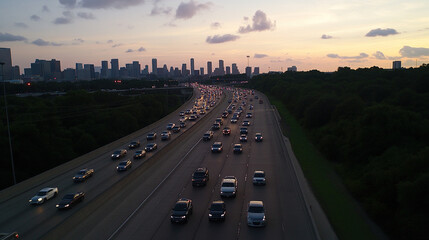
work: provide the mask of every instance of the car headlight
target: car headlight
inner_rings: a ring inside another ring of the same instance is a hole
[[[42,198],[38,198],[38,200],[39,202],[43,200]]]
[[[58,208],[59,206],[57,203],[56,207]]]
[[[174,219],[174,216],[171,216],[171,219]]]
[[[71,205],[67,204],[66,203],[65,207],[69,207]]]
[[[212,217],[212,215],[213,214],[209,213],[209,217]]]
[[[225,215],[225,213],[223,213],[219,216],[224,217]]]
[[[30,198],[29,202],[31,203],[32,201]]]

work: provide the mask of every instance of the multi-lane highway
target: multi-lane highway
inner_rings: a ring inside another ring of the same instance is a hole
[[[318,239],[319,236],[301,191],[295,172],[284,145],[283,137],[276,121],[275,113],[265,96],[259,95],[264,101],[260,105],[247,90],[247,100],[243,98],[235,103],[239,107],[243,101],[247,102],[238,123],[230,123],[232,114],[225,118],[220,130],[215,131],[214,136],[210,141],[202,141],[203,134],[210,129],[213,123],[229,106],[228,99],[233,99],[232,91],[224,90],[221,96],[212,95],[217,104],[196,122],[187,121],[186,131],[173,135],[170,141],[161,141],[159,135],[166,127],[169,122],[178,123],[179,116],[178,112],[192,108],[194,101],[190,101],[180,109],[141,132],[141,136],[134,136],[127,141],[139,139],[144,147],[146,143],[146,133],[153,131],[158,132],[157,142],[159,149],[140,160],[133,160],[133,169],[120,173],[116,172],[117,161],[110,160],[110,154],[118,148],[125,148],[128,142],[118,145],[113,149],[103,149],[98,156],[81,165],[57,175],[40,184],[30,187],[21,193],[0,203],[0,231],[18,231],[24,239],[218,239]],[[236,198],[225,199],[227,213],[225,222],[213,223],[208,220],[208,209],[212,201],[220,199],[220,183],[224,176],[235,176],[238,180],[238,189]],[[267,223],[265,228],[252,228],[247,226],[247,203],[252,200],[264,201]],[[171,209],[179,198],[190,198],[193,203],[193,213],[186,224],[174,224],[170,222]],[[39,189],[49,187],[59,187],[60,195],[40,206],[29,206],[28,201]],[[59,211],[55,206],[65,193],[82,191],[86,193],[85,200],[69,210]],[[191,181],[192,173],[199,167],[208,167],[211,178],[205,187],[193,187]],[[243,143],[243,154],[234,154],[232,148],[234,144],[239,143],[239,129],[243,120],[250,120],[248,142]],[[83,183],[73,183],[72,177],[78,170],[86,167],[95,169],[95,175]],[[267,183],[264,187],[251,184],[254,170],[265,170]],[[211,153],[211,145],[216,141],[223,142],[223,151],[219,153]],[[260,131],[265,139],[261,142],[255,142],[254,134]],[[221,130],[226,126],[231,127],[231,134],[225,137]],[[195,99],[200,99],[198,105],[203,103],[198,90]],[[244,118],[247,112],[253,112],[252,118]],[[131,158],[135,150],[129,150],[127,157]],[[249,110],[250,103],[254,106],[253,110]]]

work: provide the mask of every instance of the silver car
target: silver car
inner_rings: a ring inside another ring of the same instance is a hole
[[[265,213],[264,206],[262,201],[250,201],[248,205],[247,221],[248,225],[248,226],[255,227],[264,227],[266,224],[266,218]]]

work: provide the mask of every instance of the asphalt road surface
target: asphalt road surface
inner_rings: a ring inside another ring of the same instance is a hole
[[[115,168],[118,162],[110,159],[110,155],[115,149],[111,149],[82,165],[68,171],[1,203],[0,231],[18,231],[23,239],[266,239],[317,239],[317,234],[307,209],[293,168],[284,146],[283,137],[276,121],[275,113],[267,99],[263,97],[264,103],[259,105],[256,100],[248,101],[254,96],[248,95],[247,104],[237,124],[230,123],[231,115],[226,118],[220,130],[215,131],[214,138],[206,142],[201,140],[203,135],[228,106],[227,99],[231,99],[231,93],[227,90],[217,102],[217,106],[196,122],[188,122],[187,131],[172,136],[171,140],[162,143],[159,135],[169,122],[179,123],[177,113],[170,115],[159,122],[154,130],[159,134],[156,141],[159,145],[159,149],[140,160],[133,160],[133,169],[118,174]],[[220,183],[224,176],[232,176],[238,178],[238,189],[236,198],[225,199],[227,213],[225,222],[208,222],[208,209],[212,201],[220,199]],[[247,226],[247,203],[252,200],[264,201],[267,223],[265,228],[253,228]],[[191,199],[194,207],[193,212],[186,224],[172,224],[170,220],[171,210],[177,200],[183,197]],[[28,201],[38,190],[48,186],[60,187],[60,195],[40,206],[29,206]],[[65,193],[82,191],[86,193],[85,200],[69,210],[59,211],[54,207]],[[191,181],[192,174],[197,167],[208,167],[210,174],[210,179],[205,187],[193,187]],[[243,143],[243,154],[233,154],[232,146],[239,142],[239,129],[243,120],[250,120],[248,142]],[[84,183],[74,184],[71,179],[75,172],[84,167],[95,168],[95,175]],[[251,181],[254,170],[265,170],[267,182],[266,186],[254,186]],[[211,145],[216,141],[222,141],[224,150],[220,153],[211,153]],[[254,142],[255,132],[261,132],[264,137],[263,142]],[[221,129],[226,126],[231,127],[231,135],[224,136]],[[143,147],[146,143],[145,134],[139,137]],[[253,112],[253,118],[245,119],[246,112]],[[190,108],[195,102],[191,101],[187,106],[183,106],[180,110]],[[132,158],[134,150],[128,152],[127,158]],[[249,103],[254,105],[254,110],[248,110]]]

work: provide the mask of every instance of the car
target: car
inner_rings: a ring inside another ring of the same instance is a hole
[[[211,150],[213,153],[220,152],[222,152],[223,148],[222,142],[217,142],[213,143]]]
[[[121,150],[117,150],[112,153],[111,158],[114,159],[119,159],[123,157],[127,154],[127,150],[125,149],[119,149]]]
[[[192,185],[195,186],[204,186],[206,185],[208,180],[209,180],[209,172],[207,168],[203,167],[201,168],[197,168],[193,174],[192,177]]]
[[[133,149],[139,147],[140,146],[140,142],[138,141],[133,141],[128,145],[129,149]]]
[[[253,105],[250,105],[249,108],[249,110],[253,110],[254,106],[253,108]]]
[[[185,198],[180,198],[176,203],[173,209],[172,208],[172,213],[170,219],[172,223],[183,223],[187,222],[189,217],[192,213],[193,209],[192,200]]]
[[[250,126],[250,121],[246,120],[244,122],[243,120],[242,126]]]
[[[179,127],[182,128],[186,127],[186,123],[184,122],[180,122]]]
[[[121,161],[116,168],[118,172],[121,171],[125,171],[132,167],[132,163],[130,159],[122,161]]]
[[[212,129],[212,130],[216,130],[220,129],[220,124],[215,122],[214,124],[213,122]]]
[[[233,152],[236,153],[242,153],[243,150],[242,145],[243,144],[235,144],[233,148]]]
[[[210,221],[223,221],[225,220],[226,210],[226,206],[224,202],[225,201],[218,200],[212,202],[210,207],[208,217]]]
[[[191,110],[189,109],[188,108],[185,112],[185,114],[191,114]]]
[[[215,123],[220,123],[218,124],[223,125],[223,119],[221,118],[216,118]]]
[[[228,127],[225,127],[222,132],[223,132],[223,135],[230,135],[231,131],[232,130]]]
[[[180,116],[179,122],[186,122],[189,118],[186,116],[182,116],[181,118]]]
[[[197,115],[191,115],[189,118],[190,121],[196,121],[197,119]]]
[[[157,135],[156,132],[152,132],[148,134],[147,135],[147,140],[155,140]]]
[[[163,131],[161,134],[161,140],[164,141],[170,139],[171,135],[171,132],[169,131]]]
[[[137,150],[134,155],[133,158],[136,159],[140,159],[146,156],[146,151],[144,150]]]
[[[179,131],[181,130],[180,126],[175,126],[172,128],[172,132],[175,133],[181,132]]]
[[[263,137],[261,133],[256,133],[255,136],[255,140],[256,142],[260,142],[263,141]]]
[[[240,142],[247,142],[247,138],[248,139],[246,134],[241,134],[240,137]]]
[[[247,134],[248,132],[248,131],[247,127],[243,127],[241,128],[240,129],[240,134]]]
[[[266,218],[265,214],[264,205],[262,201],[250,201],[248,205],[247,216],[247,220],[248,226],[255,227],[262,227],[266,225]]]
[[[232,117],[234,118],[231,118],[230,122],[233,123],[237,123],[238,122],[238,118]]]
[[[247,113],[246,116],[246,118],[252,118],[253,114],[252,116],[252,113]]]
[[[254,170],[253,180],[253,184],[256,185],[266,185],[266,183],[265,172],[261,170],[256,170],[255,172]]]
[[[68,209],[72,207],[76,204],[80,202],[84,199],[85,193],[83,192],[77,192],[75,193],[70,193],[65,195],[62,199],[56,206],[57,209]]]
[[[173,127],[175,127],[175,123],[169,123],[167,126],[167,130],[172,130]]]
[[[254,98],[256,99],[260,99],[259,98],[256,94]]]
[[[78,170],[80,171],[73,177],[73,181],[76,182],[80,182],[84,181],[88,178],[94,175],[94,169],[89,169],[85,168],[85,169]]]
[[[202,140],[203,138],[203,141],[209,141],[212,137],[213,139],[213,131],[206,131],[208,132],[204,133]]]
[[[207,113],[203,110],[200,110],[200,115],[203,115]]]
[[[221,197],[236,197],[236,195],[238,187],[238,183],[237,179],[233,176],[228,176],[224,178],[221,183],[220,193]]]
[[[228,112],[226,111],[224,112],[223,113],[221,117],[223,118],[227,118],[228,116]]]
[[[149,152],[153,151],[157,149],[157,144],[155,143],[148,143],[145,148],[145,151],[148,152]]]
[[[182,110],[179,114],[179,116],[184,116],[185,114],[184,110],[183,112]]]
[[[42,189],[28,201],[30,202],[28,203],[37,205],[42,204],[48,200],[53,198],[57,196],[58,194],[58,188],[56,187],[47,187]]]

